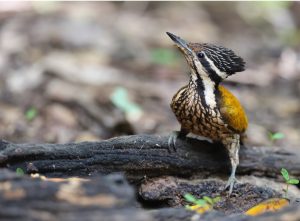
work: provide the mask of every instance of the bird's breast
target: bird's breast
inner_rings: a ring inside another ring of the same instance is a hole
[[[196,90],[192,90],[187,86],[180,89],[174,96],[171,103],[171,107],[177,119],[180,123],[182,127],[197,135],[205,136],[214,140],[218,140],[220,134],[227,130],[226,126],[221,118],[221,114],[216,107],[212,108],[206,104],[207,100],[199,94]]]

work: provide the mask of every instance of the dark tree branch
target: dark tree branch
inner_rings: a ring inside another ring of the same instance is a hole
[[[151,135],[136,135],[120,137],[98,142],[90,142],[59,144],[16,144],[3,141],[0,144],[0,165],[14,170],[18,167],[24,168],[27,173],[34,173],[36,172],[50,176],[87,176],[95,174],[107,174],[113,172],[124,172],[129,179],[139,179],[145,176],[150,177],[157,177],[163,175],[174,175],[180,177],[217,175],[227,176],[230,169],[227,153],[223,147],[216,144],[189,138],[185,141],[181,140],[177,140],[177,152],[168,150],[167,137]],[[242,147],[240,153],[240,164],[237,171],[238,175],[253,174],[260,176],[277,177],[281,168],[286,167],[293,176],[300,176],[300,162],[298,156],[283,150],[271,147]]]

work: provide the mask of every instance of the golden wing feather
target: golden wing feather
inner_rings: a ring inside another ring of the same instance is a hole
[[[228,90],[224,87],[223,86],[219,86],[218,88],[220,92],[219,104],[220,112],[224,121],[228,124],[229,128],[241,134],[242,133],[247,129],[248,125],[248,120],[244,110],[237,98]]]

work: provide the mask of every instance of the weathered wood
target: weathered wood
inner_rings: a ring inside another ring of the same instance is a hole
[[[58,220],[71,221],[79,221],[83,220],[88,221],[100,220],[107,221],[123,221],[127,220],[138,221],[182,221],[186,220],[217,221],[248,221],[260,220],[291,221],[299,220],[300,216],[300,207],[290,207],[278,213],[267,214],[260,217],[251,218],[241,214],[237,215],[226,215],[219,211],[213,211],[201,216],[182,207],[178,208],[164,208],[150,211],[142,209],[138,204],[133,190],[127,183],[123,176],[117,174],[105,176],[92,177],[89,181],[69,179],[61,182],[55,182],[38,178],[31,178],[27,176],[19,176],[11,171],[0,169],[0,220],[11,221],[54,221]],[[231,206],[239,206],[235,204]]]
[[[105,176],[98,176],[89,181],[74,179],[67,180],[60,182],[56,182],[45,180],[38,178],[31,178],[27,176],[19,176],[14,173],[2,169],[0,172],[0,220],[91,220],[96,220],[97,217],[106,217],[106,220],[122,220],[115,217],[119,215],[125,214],[131,220],[140,220],[137,218],[131,217],[129,213],[134,207],[136,203],[134,190],[128,184],[124,177],[120,174],[116,174]],[[137,217],[144,216],[141,212],[136,212]],[[119,211],[117,215],[114,211]]]
[[[151,135],[136,135],[132,136],[124,136],[98,142],[90,142],[59,144],[16,144],[3,141],[0,142],[0,166],[9,168],[13,170],[19,167],[23,168],[25,172],[30,173],[36,172],[50,176],[87,176],[97,174],[107,174],[113,172],[124,172],[129,179],[140,179],[145,176],[150,177],[156,177],[164,175],[172,175],[180,177],[219,175],[227,177],[230,170],[227,153],[222,146],[204,141],[190,138],[177,141],[177,152],[168,149],[167,137]],[[252,174],[259,176],[273,177],[276,178],[279,174],[280,169],[283,167],[287,168],[292,175],[300,176],[300,161],[298,156],[286,151],[271,147],[242,147],[240,153],[240,164],[237,171],[237,175]]]

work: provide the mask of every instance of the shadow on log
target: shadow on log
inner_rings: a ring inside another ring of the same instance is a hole
[[[49,176],[63,177],[72,176],[79,176],[84,177],[99,174],[107,174],[113,172],[125,172],[128,179],[132,181],[141,179],[144,177],[158,177],[164,175],[171,175],[179,177],[207,177],[213,175],[222,176],[227,178],[230,170],[230,165],[226,151],[222,146],[205,141],[189,138],[185,140],[178,140],[176,144],[178,151],[169,150],[167,143],[168,137],[152,135],[135,135],[133,136],[124,136],[98,142],[90,142],[59,144],[17,144],[1,141],[0,146],[0,165],[14,170],[19,167],[23,169],[26,173],[40,173]],[[280,175],[279,171],[283,167],[287,168],[292,176],[300,176],[300,162],[298,156],[286,151],[271,147],[242,147],[240,151],[240,164],[237,171],[237,175],[253,175],[276,178]]]

